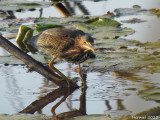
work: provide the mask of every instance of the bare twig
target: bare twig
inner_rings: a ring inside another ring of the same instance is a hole
[[[52,71],[47,67],[46,67],[41,63],[37,61],[27,54],[21,50],[5,38],[0,35],[0,47],[4,48],[6,50],[10,53],[14,55],[16,57],[22,61],[29,67],[39,73],[45,77],[49,80],[53,82],[59,86],[62,87],[67,87],[67,84],[65,80],[64,80],[60,82],[58,81],[60,78],[60,76],[59,76]],[[72,87],[78,87],[75,83],[71,82],[70,85]]]

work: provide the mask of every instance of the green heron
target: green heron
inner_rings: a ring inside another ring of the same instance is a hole
[[[68,87],[70,87],[69,81],[70,81],[66,76],[53,66],[53,63],[56,58],[58,58],[62,60],[70,63],[74,63],[78,64],[78,73],[79,73],[82,80],[83,85],[86,86],[81,74],[80,64],[89,58],[94,58],[95,56],[93,46],[94,41],[92,38],[92,37],[80,30],[63,28],[54,28],[46,30],[38,37],[38,38],[36,42],[37,47],[46,53],[52,56],[54,58],[49,62],[49,66],[50,68],[61,76],[63,80],[66,80],[68,84]]]

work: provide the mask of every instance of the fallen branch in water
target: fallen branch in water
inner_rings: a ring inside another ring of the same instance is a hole
[[[10,53],[14,55],[16,57],[22,61],[29,67],[35,71],[39,73],[45,77],[49,80],[53,82],[59,86],[62,87],[67,87],[67,82],[64,80],[60,82],[59,83],[59,79],[62,78],[56,74],[51,70],[47,67],[46,67],[41,63],[37,61],[27,54],[21,50],[16,46],[9,41],[7,39],[0,35],[0,47],[1,47],[6,50]],[[77,84],[76,84],[71,81],[70,83],[70,87],[78,87]]]

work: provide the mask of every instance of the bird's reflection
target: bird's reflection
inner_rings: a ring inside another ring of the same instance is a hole
[[[50,120],[58,120],[56,119],[61,120],[63,120],[65,118],[70,118],[80,116],[86,115],[86,88],[82,89],[81,90],[81,94],[79,99],[80,103],[79,108],[78,110],[74,110],[67,112],[61,113],[57,115],[55,112],[56,108],[63,102],[65,101],[68,96],[69,95],[65,95],[57,104],[53,106],[51,110],[53,114],[53,118]]]
[[[86,88],[82,89],[81,90],[81,94],[79,100],[80,102],[79,109],[77,110],[61,113],[57,115],[55,112],[55,111],[58,107],[61,104],[65,101],[67,97],[73,93],[76,89],[77,88],[59,88],[51,92],[45,96],[41,98],[40,99],[33,102],[27,107],[18,113],[28,113],[32,114],[36,112],[41,113],[42,108],[43,108],[48,104],[52,102],[61,97],[61,98],[51,109],[51,113],[52,111],[53,116],[52,120],[63,120],[65,118],[69,118],[79,116],[86,115]]]

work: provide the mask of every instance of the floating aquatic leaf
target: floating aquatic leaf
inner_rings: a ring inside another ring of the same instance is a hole
[[[20,60],[13,56],[0,56],[0,64],[4,64],[17,65],[23,65],[24,63]],[[33,54],[33,55],[30,56],[32,57],[38,61],[42,62],[43,63],[47,63],[49,62],[44,59],[44,55],[37,54]]]
[[[133,29],[113,26],[107,26],[107,27],[102,25],[94,26],[96,25],[85,24],[84,21],[87,21],[92,22],[90,18],[88,17],[70,17],[68,18],[46,18],[36,19],[35,24],[40,24],[40,26],[42,26],[41,30],[49,29],[48,28],[52,27],[54,27],[58,25],[67,27],[72,28],[75,26],[80,29],[82,29],[86,32],[88,33],[95,39],[94,44],[94,50],[95,48],[97,58],[95,59],[91,59],[87,60],[84,64],[86,63],[90,65],[91,67],[95,67],[102,68],[106,70],[110,69],[112,66],[112,71],[119,69],[122,70],[126,71],[130,69],[133,70],[140,69],[145,67],[147,72],[152,73],[156,72],[160,72],[160,62],[158,52],[153,51],[153,55],[147,51],[141,50],[138,49],[141,48],[146,48],[151,49],[156,48],[158,49],[160,45],[160,41],[153,43],[140,43],[139,41],[133,40],[128,40],[120,38],[117,37],[120,36],[124,36],[132,34],[135,32]],[[34,25],[30,26],[32,29],[36,29]],[[98,19],[99,22],[99,18],[94,18],[93,21],[97,19]],[[134,46],[133,50],[132,48],[131,50],[130,46]],[[39,61],[44,62],[44,58]],[[6,29],[11,30],[11,27]],[[102,20],[102,21],[106,19],[107,18],[103,19]],[[49,27],[46,26],[49,24]],[[18,26],[16,26],[17,30]]]
[[[160,99],[160,88],[158,87],[148,87],[147,89],[139,91],[138,94],[144,98],[148,100],[154,100],[159,101]]]
[[[94,37],[99,39],[110,38],[116,38],[120,36],[126,36],[134,33],[135,31],[133,29],[127,28],[118,28],[110,26],[107,27],[107,28],[104,26],[100,26],[102,27],[97,28],[99,29],[95,28],[92,30],[89,31],[94,33],[93,36]]]
[[[141,6],[137,5],[133,5],[132,8],[141,8]]]
[[[41,32],[48,29],[52,28],[63,27],[62,25],[52,24],[48,24],[43,26],[36,24],[35,27],[36,25],[36,30],[37,32]]]
[[[160,52],[156,51],[155,51],[151,54],[154,55],[160,55]]]
[[[150,9],[150,11],[154,13],[157,17],[160,17],[160,9],[154,8]]]
[[[85,24],[79,23],[81,24],[77,24],[76,27],[78,29],[84,31],[88,31],[92,29],[92,28],[88,26]]]
[[[138,44],[139,46],[144,47],[147,49],[155,49],[160,48],[160,41],[156,41],[158,42],[154,42],[140,43]]]
[[[21,26],[19,29],[18,36],[17,34],[16,40],[17,44],[19,47],[21,49],[25,51],[28,51],[25,46],[23,42],[24,41],[22,40],[27,41],[23,39],[27,39],[29,37],[30,39],[33,35],[33,30],[30,28],[25,26]],[[26,35],[30,30],[31,32],[32,33],[30,37]]]
[[[113,11],[116,12],[117,16],[122,15],[135,15],[141,13],[145,13],[149,10],[146,9],[138,8],[118,8]]]
[[[144,20],[136,18],[132,18],[132,19],[120,21],[124,23],[129,23],[133,24],[137,23],[146,22],[146,20]]]
[[[11,114],[13,115],[5,114],[0,114],[0,116],[1,120],[6,120],[4,119],[11,120],[44,120],[51,119],[51,117],[46,115],[38,114],[34,115],[24,114]]]
[[[8,10],[12,11],[17,10],[28,10],[42,7],[46,7],[52,3],[48,2],[38,1],[34,1],[20,0],[7,0],[3,1],[0,1],[0,9],[4,11],[8,11]]]
[[[12,5],[25,6],[41,6],[41,4],[33,2],[31,3],[15,3],[13,4],[12,2]]]
[[[67,18],[44,18],[36,19],[35,22],[37,24],[43,25],[46,24],[44,25],[50,24],[54,24],[61,25],[65,27],[73,28],[73,26],[76,26],[76,28],[84,31],[90,34],[91,35],[93,35],[93,37],[98,39],[105,38],[117,38],[119,36],[126,36],[134,33],[135,32],[134,30],[130,28],[126,28],[116,27],[116,25],[119,25],[119,23],[115,22],[116,23],[115,26],[108,26],[107,27],[102,25],[98,25],[98,26],[88,24],[84,24],[84,21],[90,20],[90,18],[88,17],[69,17]],[[109,18],[103,18],[106,19],[111,19]],[[113,19],[112,21],[114,21]]]
[[[148,120],[155,119],[159,120],[160,118],[159,113],[160,115],[160,106],[156,106],[156,107],[151,108],[138,113],[134,115],[129,115],[120,119],[121,120],[134,120],[132,119],[137,120]],[[116,120],[115,118],[114,120]]]
[[[119,22],[110,18],[103,18],[95,17],[97,18],[93,18],[88,20],[83,23],[85,23],[93,25],[100,25],[109,26],[113,26],[117,27],[121,25]]]

